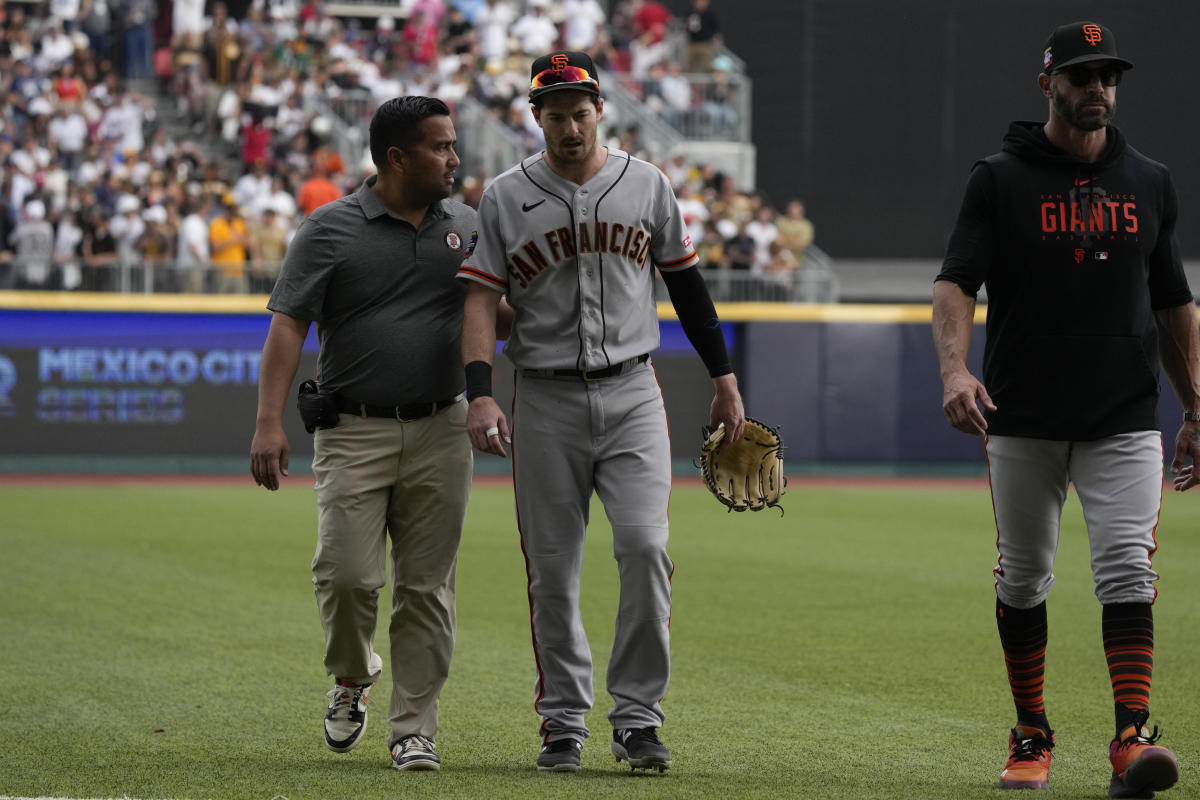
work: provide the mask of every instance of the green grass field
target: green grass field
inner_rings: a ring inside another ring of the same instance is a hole
[[[329,682],[321,666],[322,641],[308,570],[314,544],[315,500],[297,477],[278,494],[247,487],[0,487],[0,796],[179,798],[611,797],[616,798],[993,798],[1013,715],[993,619],[994,532],[987,490],[793,486],[785,498],[787,513],[727,514],[699,488],[681,485],[672,495],[672,556],[676,563],[672,633],[674,668],[663,735],[676,764],[666,775],[635,776],[609,756],[603,673],[615,614],[616,577],[609,532],[596,506],[584,579],[584,614],[596,666],[597,703],[580,775],[542,775],[532,766],[538,743],[532,695],[534,677],[523,566],[508,487],[475,487],[459,564],[459,643],[441,707],[441,774],[391,771],[384,745],[388,682],[376,687],[368,739],[351,754],[335,755],[322,747],[321,724]],[[1078,502],[1070,498],[1050,611],[1047,706],[1058,736],[1051,789],[1055,798],[1100,798],[1107,789],[1111,702]],[[1161,519],[1154,714],[1183,768],[1182,780],[1166,797],[1198,797],[1200,750],[1200,494],[1166,495]]]

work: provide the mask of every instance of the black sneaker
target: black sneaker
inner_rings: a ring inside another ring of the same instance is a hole
[[[339,680],[332,691],[326,693],[330,700],[324,722],[325,744],[333,752],[347,752],[359,744],[366,730],[367,718],[367,704],[371,685],[357,685]]]
[[[568,737],[552,741],[543,745],[537,759],[538,771],[577,772],[581,770],[581,756],[582,742],[577,739]]]
[[[670,750],[663,745],[653,727],[637,729],[618,729],[614,731],[611,749],[618,762],[626,760],[632,769],[654,769],[661,773],[668,769],[672,764]]]

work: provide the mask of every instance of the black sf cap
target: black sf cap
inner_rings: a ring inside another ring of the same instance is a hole
[[[597,73],[591,58],[588,54],[578,51],[556,51],[535,59],[531,68],[531,80],[529,94],[530,101],[552,91],[566,89],[584,91],[599,95],[599,87]]]
[[[1089,62],[1102,61],[1114,61],[1126,70],[1131,69],[1133,64],[1117,55],[1115,37],[1109,28],[1097,23],[1084,21],[1059,26],[1051,33],[1044,46],[1042,72],[1049,74],[1073,65]]]

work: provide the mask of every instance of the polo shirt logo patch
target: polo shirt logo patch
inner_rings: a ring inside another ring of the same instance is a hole
[[[463,246],[463,238],[456,230],[448,230],[444,236],[444,242],[448,249],[454,252],[458,252],[462,250]]]

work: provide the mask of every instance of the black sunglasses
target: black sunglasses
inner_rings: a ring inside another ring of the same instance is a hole
[[[1084,87],[1090,85],[1093,80],[1098,77],[1102,86],[1109,87],[1114,87],[1119,84],[1123,76],[1123,69],[1115,65],[1108,65],[1096,68],[1092,68],[1085,65],[1078,65],[1065,68],[1059,71],[1065,75],[1071,84],[1076,87]]]

